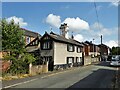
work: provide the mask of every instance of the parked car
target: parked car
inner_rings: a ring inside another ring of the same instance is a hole
[[[112,58],[110,64],[112,66],[120,66],[120,55],[116,55],[112,56]]]

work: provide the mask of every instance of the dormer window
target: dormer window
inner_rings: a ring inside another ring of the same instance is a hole
[[[44,41],[43,43],[42,41],[41,48],[41,49],[46,50],[53,48],[52,47],[51,43],[52,44],[50,41]]]
[[[74,52],[74,45],[68,44],[67,47],[67,51],[72,52]]]
[[[50,42],[44,42],[43,45],[43,49],[49,49],[50,47]]]
[[[51,39],[47,36],[43,39],[46,40]]]

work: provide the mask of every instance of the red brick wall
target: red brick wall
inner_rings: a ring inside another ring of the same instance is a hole
[[[8,70],[10,68],[11,62],[9,61],[0,61],[0,67],[1,65],[0,70],[0,71],[4,72]]]

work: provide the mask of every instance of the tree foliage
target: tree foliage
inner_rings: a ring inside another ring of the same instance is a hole
[[[13,53],[19,54],[25,51],[24,45],[25,47],[24,39],[23,35],[24,35],[23,29],[22,31],[21,28],[20,29],[19,24],[15,24],[13,19],[12,21],[8,23],[4,18],[1,22],[2,22],[1,25],[2,23],[1,27],[2,25],[2,50],[12,51],[10,52]]]
[[[28,72],[28,67],[29,63],[31,63],[35,61],[35,59],[33,55],[26,53],[24,52],[26,52],[25,45],[24,33],[23,30],[22,31],[19,25],[20,24],[16,24],[15,25],[14,20],[12,20],[9,22],[6,21],[6,19],[2,19],[0,22],[0,28],[2,28],[2,49],[3,51],[7,51],[11,54],[7,54],[4,58],[6,60],[10,60],[12,63],[10,67],[9,72],[13,74],[25,73]]]
[[[110,54],[115,55],[120,55],[120,47],[112,47],[112,53]]]

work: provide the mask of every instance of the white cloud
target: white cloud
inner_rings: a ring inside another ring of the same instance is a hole
[[[115,47],[119,46],[118,45],[118,42],[113,40],[111,40],[107,42],[104,43],[111,48],[114,46]]]
[[[60,7],[60,9],[69,9],[70,7],[71,6],[68,5]]]
[[[78,34],[74,36],[74,39],[80,42],[81,42],[85,39],[84,38],[81,34]]]
[[[67,23],[68,26],[70,31],[73,31],[78,32],[82,30],[89,30],[89,26],[88,22],[87,22],[83,20],[78,17],[76,18],[66,18],[62,23]],[[61,18],[61,17],[53,14],[49,14],[46,19],[46,23],[50,24],[51,26],[59,28],[61,24]]]
[[[94,24],[90,26],[90,30],[91,28],[90,33],[91,31],[93,35],[97,35],[98,36],[102,35],[105,36],[109,36],[113,34],[117,34],[118,28],[107,28],[105,27],[100,23],[95,22]]]
[[[111,4],[114,6],[118,6],[118,2],[112,2]]]
[[[110,5],[111,6],[113,6],[118,7],[118,6],[120,3],[119,2],[120,0],[113,0]]]
[[[50,24],[51,26],[59,28],[61,23],[61,21],[60,16],[55,15],[51,14],[49,14],[46,19],[46,23]]]
[[[94,23],[94,24],[90,26],[91,29],[96,30],[103,28],[103,25],[97,22]]]
[[[67,23],[70,31],[78,31],[85,30],[89,30],[89,26],[88,22],[87,22],[83,20],[78,17],[76,18],[66,18],[63,22],[63,23]]]
[[[108,28],[103,25],[100,23],[99,22],[99,26],[97,22],[96,21],[93,25],[89,25],[89,23],[84,20],[80,19],[82,18],[77,17],[75,18],[68,18],[64,19],[62,23],[67,23],[68,25],[69,31],[73,31],[73,32],[77,33],[81,31],[82,31],[81,34],[76,34],[74,37],[74,39],[81,42],[85,40],[89,40],[90,41],[94,38],[96,40],[95,43],[97,42],[97,43],[101,42],[97,40],[100,40],[100,35],[103,35],[104,38],[107,38],[112,35],[112,36],[117,34],[118,28]],[[51,14],[50,13],[46,19],[46,22],[52,26],[59,28],[61,24],[61,17],[56,15]],[[105,42],[105,44],[111,47],[113,46],[117,46],[116,45],[115,41],[111,40],[109,42]]]
[[[20,27],[25,26],[27,26],[27,23],[23,21],[25,20],[23,18],[15,17],[17,16],[13,16],[11,17],[10,17],[6,19],[8,23],[9,22],[12,20],[14,20],[15,24],[18,24],[19,22]]]

